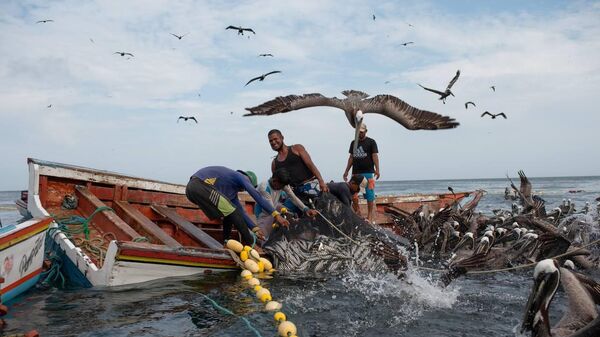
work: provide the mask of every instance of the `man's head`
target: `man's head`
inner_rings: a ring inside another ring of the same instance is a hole
[[[366,124],[362,123],[359,129],[359,138],[360,140],[364,140],[366,136],[367,131],[367,127]]]
[[[256,174],[252,171],[248,171],[238,170],[236,171],[240,173],[243,175],[249,180],[253,187],[257,188],[257,178]]]
[[[281,132],[282,131],[280,131],[276,129],[273,129],[269,131],[268,135],[268,139],[272,149],[275,151],[279,151],[282,147],[284,145],[283,140],[284,138]]]
[[[284,168],[279,168],[273,172],[273,175],[270,181],[271,187],[276,190],[280,190],[284,188],[285,186],[290,184],[291,180],[291,176],[288,170]]]
[[[348,183],[351,193],[353,194],[357,193],[362,189],[366,188],[367,183],[367,179],[363,176],[357,174],[352,176]]]

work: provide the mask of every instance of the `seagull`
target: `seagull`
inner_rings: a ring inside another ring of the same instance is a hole
[[[496,89],[495,86],[490,86],[490,90],[491,89],[495,92]]]
[[[194,122],[198,123],[195,117],[193,116],[189,116],[187,117],[183,116],[179,116],[178,120],[177,118],[177,124],[181,118],[182,119],[185,121],[189,120],[193,120]]]
[[[491,114],[490,112],[486,111],[480,116],[483,117],[486,115],[488,115],[492,118],[490,119],[495,119],[496,117],[501,116],[505,119],[507,119],[506,115],[502,112],[497,114]]]
[[[272,115],[312,107],[326,106],[333,107],[343,110],[351,126],[355,128],[355,147],[358,143],[357,139],[364,113],[375,113],[384,115],[394,120],[410,130],[434,130],[455,128],[460,124],[452,118],[428,111],[418,109],[411,106],[397,97],[389,95],[380,95],[370,98],[368,94],[355,90],[346,90],[341,93],[347,97],[343,99],[326,97],[319,93],[306,94],[301,96],[295,95],[281,96],[257,106],[245,109],[250,112],[243,116]]]
[[[409,44],[414,44],[414,42],[410,41],[409,42],[401,43],[401,45],[406,46]]]
[[[46,107],[49,108],[53,107],[52,106],[52,104],[50,104]]]
[[[238,35],[244,35],[244,31],[248,31],[254,33],[252,34],[257,34],[252,30],[254,29],[248,28],[238,27],[230,25],[230,26],[227,27],[226,30],[229,29],[233,29],[238,31]]]
[[[266,76],[277,73],[281,73],[281,71],[271,71],[271,72],[261,75],[257,77],[253,78],[246,83],[245,86],[246,86],[252,82],[257,80],[262,81],[266,78]]]
[[[46,19],[48,20],[40,20],[35,23],[43,23],[54,22],[54,20],[50,19]]]
[[[179,40],[181,40],[183,37],[187,35],[187,34],[182,35],[178,35],[171,33],[170,34],[175,37]]]
[[[130,55],[128,56],[134,57],[134,55],[130,53],[126,52],[116,52],[113,54],[119,54],[121,56]]]
[[[470,101],[468,102],[466,102],[465,105],[465,109],[468,109],[468,105],[471,104],[474,106],[472,107],[476,107],[475,103],[474,103]]]
[[[445,105],[445,101],[447,97],[451,95],[454,96],[450,89],[455,83],[458,79],[460,75],[460,70],[457,70],[456,74],[454,77],[449,83],[445,91],[443,92],[425,87],[419,84],[418,85],[422,87],[422,88],[426,90],[437,94],[440,95],[440,99]]]
[[[266,57],[268,56],[273,57],[273,55],[269,53],[265,54],[260,54],[257,56],[262,57]]]

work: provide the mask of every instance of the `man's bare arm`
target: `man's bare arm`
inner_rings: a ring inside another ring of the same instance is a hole
[[[374,153],[373,152],[372,157],[375,167],[375,178],[378,179],[379,179],[380,176],[379,163],[378,153]]]
[[[322,191],[328,192],[328,188],[323,179],[319,171],[313,162],[309,154],[301,144],[297,144],[292,147],[292,149],[295,153],[300,156],[303,161],[309,169],[318,180]]]
[[[343,179],[344,181],[348,181],[347,177],[350,169],[352,167],[353,163],[353,156],[354,155],[350,154],[348,159],[346,168],[343,175]]]

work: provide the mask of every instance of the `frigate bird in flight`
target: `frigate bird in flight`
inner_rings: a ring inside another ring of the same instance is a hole
[[[179,116],[178,121],[177,119],[177,124],[181,118],[182,119],[185,121],[192,120],[197,123],[198,123],[195,117],[193,116],[187,116],[189,117],[183,116]]]
[[[335,97],[326,97],[318,93],[298,95],[281,96],[257,106],[245,109],[250,112],[243,116],[273,115],[306,108],[324,106],[333,107],[343,110],[351,126],[355,128],[355,148],[358,143],[357,138],[365,113],[375,113],[387,116],[410,130],[434,130],[455,128],[460,124],[452,118],[428,111],[417,109],[397,97],[389,95],[378,95],[371,98],[364,92],[353,90],[346,90],[341,93],[347,97],[343,99]]]
[[[257,34],[252,30],[254,29],[248,28],[238,27],[230,25],[230,26],[227,27],[226,30],[229,29],[233,29],[238,31],[238,35],[244,35],[244,31],[252,32],[253,34]]]
[[[506,115],[502,112],[497,114],[491,114],[490,112],[486,111],[480,116],[483,117],[486,115],[488,115],[492,118],[490,119],[496,119],[496,117],[501,116],[505,119],[507,119]]]
[[[422,87],[422,88],[426,90],[437,94],[440,95],[440,99],[445,105],[445,101],[447,97],[451,95],[454,96],[454,95],[451,91],[452,86],[455,84],[458,79],[460,75],[460,70],[457,70],[456,74],[453,78],[449,83],[445,91],[444,92],[433,89],[427,88],[418,83],[418,85]]]
[[[46,19],[48,20],[40,20],[35,23],[43,23],[54,22],[54,20],[50,19]]]
[[[410,41],[409,42],[401,43],[401,45],[406,46],[409,44],[414,44],[414,42]]]
[[[175,37],[179,40],[180,40],[185,36],[188,34],[179,35],[175,35],[177,34],[170,33],[171,35]]]
[[[120,54],[118,55],[123,56],[127,55],[133,57],[135,56],[131,53],[125,52],[116,52],[113,54]]]
[[[246,86],[252,82],[257,80],[260,81],[265,81],[263,80],[267,77],[266,76],[277,73],[281,73],[281,71],[272,71],[267,73],[266,73],[251,79],[244,85]]]
[[[472,107],[476,107],[475,103],[470,101],[468,102],[466,102],[465,105],[465,109],[468,109],[468,105],[470,104],[474,106]]]
[[[270,53],[265,53],[267,54],[261,54],[257,55],[260,57],[265,57],[270,56],[268,57],[272,57],[274,56]]]
[[[491,89],[495,92],[496,89],[495,86],[490,86],[490,90]]]

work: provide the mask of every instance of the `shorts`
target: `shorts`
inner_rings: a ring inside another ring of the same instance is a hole
[[[207,217],[214,220],[225,217],[233,213],[236,209],[234,205],[230,202],[228,198],[221,194],[214,186],[210,185],[196,177],[192,177],[186,187],[186,195],[189,200],[198,206],[205,213]]]
[[[375,194],[374,190],[375,186],[375,182],[374,173],[360,173],[360,175],[364,176],[367,180],[367,187],[365,188],[365,192],[363,195],[365,199],[369,202],[373,202],[375,199]]]
[[[310,180],[294,188],[294,192],[297,196],[308,197],[316,197],[320,196],[321,192],[321,190],[318,179],[314,178],[316,179]]]

